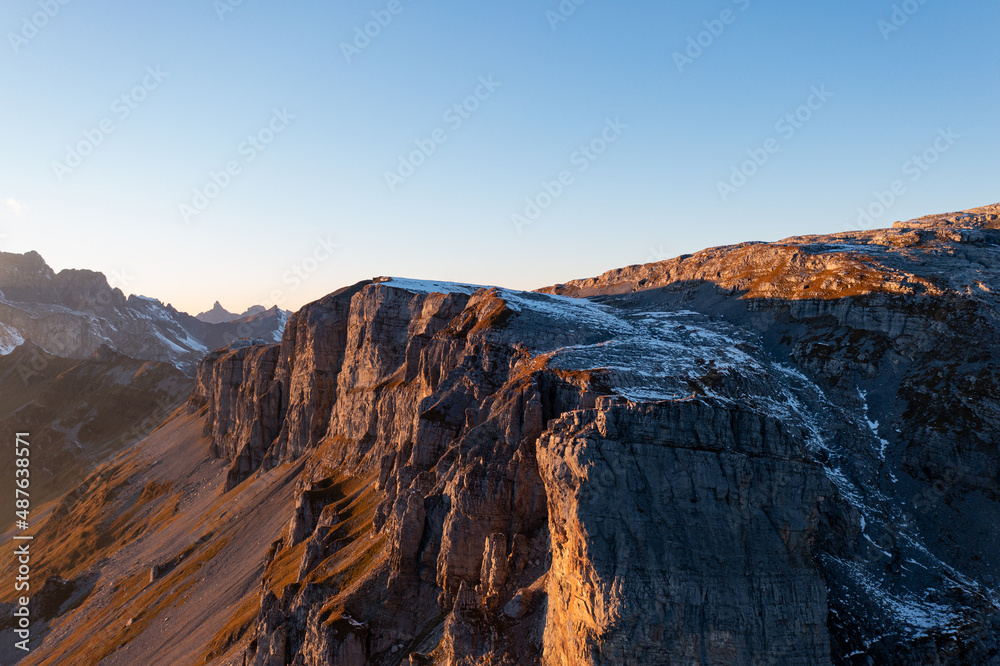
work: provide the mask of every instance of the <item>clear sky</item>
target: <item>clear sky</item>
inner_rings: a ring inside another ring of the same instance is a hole
[[[38,250],[54,268],[91,268],[105,272],[126,292],[153,296],[194,313],[218,300],[233,311],[261,302],[294,309],[343,285],[378,275],[447,279],[528,289],[721,244],[845,230],[858,225],[860,208],[876,213],[861,225],[889,226],[893,221],[1000,201],[997,158],[1000,141],[1000,8],[997,3],[926,0],[807,3],[743,0],[684,2],[573,0],[367,0],[353,3],[184,0],[150,4],[112,0],[6,0],[0,10],[0,247],[8,251]]]

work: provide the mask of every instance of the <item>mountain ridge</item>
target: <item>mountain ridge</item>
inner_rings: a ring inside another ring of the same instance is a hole
[[[232,313],[225,309],[218,300],[211,309],[196,315],[197,320],[212,324],[239,322],[249,320],[254,317],[267,313],[275,314],[279,311],[276,305],[266,309],[263,305],[255,305],[250,307],[241,314]],[[294,313],[286,310],[280,310],[286,317]]]
[[[22,255],[0,252],[0,353],[8,353],[27,338],[54,355],[75,358],[85,358],[102,345],[106,344],[126,355],[136,358],[169,362],[190,376],[194,375],[198,363],[207,352],[242,337],[260,337],[279,340],[288,315],[276,307],[266,311],[262,310],[224,323],[207,323],[152,298],[133,295],[126,297],[120,288],[112,288],[102,273],[86,270],[68,269],[55,273],[37,252],[31,251]]]
[[[61,663],[92,653],[105,663],[350,664],[888,663],[991,664],[1000,662],[1000,547],[994,527],[1000,517],[1000,377],[994,362],[1000,352],[1000,248],[987,212],[942,216],[886,229],[729,246],[531,292],[392,277],[360,282],[307,305],[291,316],[280,343],[246,339],[216,350],[200,363],[189,405],[144,442],[91,475],[84,490],[69,495],[38,537],[69,551],[82,542],[65,524],[102,524],[110,536],[92,562],[41,561],[40,573],[63,576],[80,596],[76,608],[49,616],[30,663]]]

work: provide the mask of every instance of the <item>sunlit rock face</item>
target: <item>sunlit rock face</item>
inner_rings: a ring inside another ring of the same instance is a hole
[[[291,320],[270,388],[253,379],[256,394],[281,395],[284,424],[273,440],[233,462],[240,474],[306,456],[315,470],[301,492],[313,492],[331,472],[372,479],[372,534],[384,540],[384,560],[355,589],[307,588],[364,625],[366,660],[385,664],[402,657],[452,663],[769,663],[838,663],[859,649],[878,658],[956,660],[993,651],[996,614],[984,576],[995,563],[950,549],[992,518],[967,516],[959,528],[949,498],[975,493],[976,507],[996,516],[995,387],[981,331],[992,303],[994,213],[987,211],[883,230],[723,248],[527,294],[494,288],[393,279],[364,283],[307,307]],[[300,636],[295,653],[316,655],[359,643],[358,630],[333,634],[290,619],[306,588],[284,600],[286,635]],[[924,512],[908,501],[944,481],[950,484]],[[309,560],[337,559],[322,547],[317,526]],[[949,367],[975,371],[949,388]],[[957,627],[976,637],[975,648],[960,643]],[[981,393],[973,405],[963,392],[975,384]],[[270,359],[274,351],[258,351],[247,359]],[[258,624],[261,637],[278,629]]]
[[[132,485],[154,474],[158,489],[195,468],[207,480],[189,481],[164,531],[205,535],[191,547],[212,574],[197,574],[201,561],[165,569],[181,555],[154,538],[116,555],[82,608],[100,618],[101,589],[116,590],[114,562],[162,572],[145,607],[128,611],[142,622],[159,612],[159,589],[183,589],[200,603],[170,609],[170,621],[191,628],[168,653],[177,663],[294,664],[986,664],[998,662],[1000,547],[995,526],[1000,519],[997,351],[1000,225],[994,207],[901,223],[891,229],[731,246],[527,293],[474,285],[380,278],[337,291],[292,315],[281,340],[249,339],[215,350],[201,362],[189,406],[133,454],[155,460]],[[157,625],[117,635],[111,664],[153,656]],[[42,645],[54,654],[74,654],[63,638],[79,620],[71,618]],[[112,468],[95,477],[88,496],[96,496]],[[168,493],[143,510],[156,516]]]

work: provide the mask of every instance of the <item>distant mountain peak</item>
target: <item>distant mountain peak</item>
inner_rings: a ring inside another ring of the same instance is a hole
[[[30,251],[23,254],[0,252],[0,290],[29,286],[35,286],[53,279],[55,275],[54,271],[49,267],[41,255],[36,251]]]
[[[212,309],[201,313],[195,316],[199,320],[208,323],[229,323],[241,319],[263,313],[268,311],[263,305],[253,305],[241,314],[237,314],[229,311],[221,305],[220,301],[216,301]]]
[[[193,374],[197,364],[209,350],[225,346],[236,337],[249,336],[280,341],[289,313],[275,311],[268,314],[263,306],[255,306],[242,315],[231,315],[216,301],[216,312],[227,316],[217,321],[194,318],[153,297],[137,295],[126,296],[120,289],[111,287],[104,274],[92,270],[68,269],[55,273],[37,252],[21,254],[0,252],[0,358],[8,355],[29,342],[57,357],[100,360],[112,351],[130,358],[169,362],[183,372]]]
[[[215,301],[213,308],[209,310],[196,315],[196,319],[208,323],[227,323],[238,317],[223,307],[219,301]]]

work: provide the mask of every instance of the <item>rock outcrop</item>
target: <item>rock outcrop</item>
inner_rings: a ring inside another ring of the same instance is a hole
[[[810,664],[826,662],[831,656],[826,617],[826,589],[810,546],[816,537],[820,500],[834,492],[820,465],[807,452],[808,434],[758,414],[694,401],[657,403],[643,406],[601,398],[596,409],[571,413],[553,423],[539,443],[539,459],[549,503],[552,564],[549,571],[544,661],[555,664],[614,663]]]
[[[209,354],[200,364],[191,403],[196,406],[204,406],[208,413],[206,433],[211,436],[213,456],[233,460],[226,488],[232,488],[261,466],[263,453],[281,429],[282,391],[281,385],[273,381],[280,351],[278,344],[267,345],[262,339],[237,341],[228,347]]]
[[[950,503],[972,492],[991,520],[997,504],[996,391],[980,335],[996,311],[990,298],[992,212],[950,216],[948,232],[928,222],[884,230],[736,246],[551,288],[554,298],[491,289],[398,280],[377,281],[301,311],[296,318],[324,322],[320,337],[333,347],[318,355],[284,340],[281,363],[291,369],[305,350],[310,388],[291,398],[293,370],[276,370],[273,385],[290,398],[281,434],[256,454],[271,465],[307,456],[314,474],[343,473],[375,483],[373,534],[386,541],[386,560],[351,590],[319,584],[327,604],[341,606],[365,624],[370,663],[393,663],[400,652],[445,663],[674,663],[822,663],[860,654],[897,661],[990,659],[997,651],[997,608],[983,576],[994,565],[947,548],[986,528],[984,521],[967,515],[958,528]],[[310,631],[293,623],[285,628],[289,658],[310,652]],[[935,509],[914,514],[908,500],[942,486],[928,502]],[[313,547],[306,570],[333,554]],[[954,378],[955,390],[944,386],[958,367],[976,374]],[[930,589],[964,590],[946,601]],[[972,405],[961,382],[982,392]],[[414,626],[412,608],[433,621]],[[286,600],[286,610],[302,603],[301,593]],[[392,642],[385,634],[426,638]],[[976,636],[971,649],[958,636]]]
[[[245,578],[210,582],[189,572],[161,569],[148,598],[161,599],[160,591],[218,589],[231,601],[204,661],[253,665],[398,664],[1000,664],[1000,551],[995,526],[1000,517],[997,351],[1000,223],[995,207],[898,224],[895,228],[727,247],[527,293],[487,287],[384,278],[359,283],[306,306],[291,318],[281,341],[242,340],[205,357],[187,413],[164,427],[195,423],[210,440],[185,442],[208,453],[205,469],[227,468],[206,500],[188,485],[189,506],[149,503],[146,513],[229,531],[198,543],[206,552],[222,552],[244,532],[231,511],[256,511],[253,538],[241,547],[264,554],[248,587]],[[155,633],[116,633],[109,665],[148,655]],[[75,615],[43,642],[40,654],[77,654],[62,641],[82,621]],[[146,566],[182,561],[158,541]],[[146,621],[167,611],[151,601],[131,614]],[[86,494],[99,496],[111,468],[93,477]],[[102,618],[107,606],[87,600],[83,608]],[[127,584],[110,575],[95,594]]]

